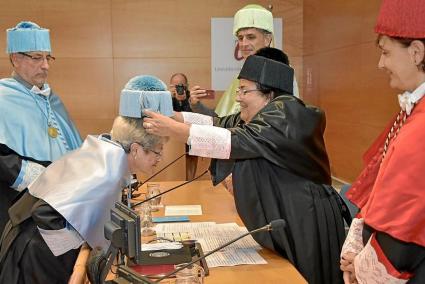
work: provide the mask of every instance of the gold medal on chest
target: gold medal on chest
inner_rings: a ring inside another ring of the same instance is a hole
[[[48,135],[53,138],[56,138],[58,136],[58,132],[57,128],[50,126],[48,128]]]

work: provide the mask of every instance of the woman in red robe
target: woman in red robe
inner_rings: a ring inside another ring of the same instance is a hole
[[[383,0],[375,31],[379,34],[377,44],[382,51],[378,66],[389,74],[391,87],[399,90],[403,93],[398,96],[401,108],[400,112],[373,144],[363,157],[366,166],[347,194],[348,198],[361,209],[353,221],[341,254],[341,268],[344,272],[344,283],[425,283],[425,180],[423,176],[425,169],[425,130],[425,99],[421,99],[425,93],[425,3],[421,0]]]

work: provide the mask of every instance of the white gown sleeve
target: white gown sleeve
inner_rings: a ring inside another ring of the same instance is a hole
[[[20,192],[26,188],[27,188],[29,184],[37,178],[45,169],[45,167],[37,163],[31,161],[23,160],[22,159],[22,164],[20,172],[14,183],[11,187]]]
[[[362,237],[362,233],[364,225],[364,219],[362,218],[353,218],[349,231],[341,251],[341,257],[345,254],[349,252],[356,254],[358,254],[363,248],[364,247]]]
[[[393,266],[383,252],[375,238],[375,234],[372,234],[368,242],[361,251],[354,259],[355,276],[359,284],[399,284],[406,283],[412,276],[410,273],[400,272]]]
[[[213,126],[192,124],[190,128],[190,133],[188,143],[190,146],[189,154],[203,157],[207,157],[219,159],[227,159],[230,157],[231,147],[231,133],[228,129]]]
[[[76,230],[70,226],[68,226],[59,230],[47,230],[37,227],[42,237],[49,248],[53,254],[53,255],[58,256],[63,254],[67,252],[72,249],[75,249],[81,246],[84,240]]]
[[[184,122],[184,123],[189,124],[209,125],[213,125],[213,117],[210,116],[197,113],[187,112],[181,112],[183,116]]]

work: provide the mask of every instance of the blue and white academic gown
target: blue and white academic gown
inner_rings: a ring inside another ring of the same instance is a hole
[[[110,211],[121,196],[121,191],[132,179],[128,166],[127,155],[120,145],[104,137],[95,137],[89,135],[79,149],[65,155],[53,163],[33,182],[28,186],[28,190],[23,195],[9,210],[10,222],[6,225],[0,245],[0,283],[16,284],[21,283],[67,283],[72,272],[81,245],[85,240],[92,248],[100,247],[106,250],[110,243],[104,238],[104,224],[110,220]]]
[[[52,92],[46,83],[42,90],[30,85],[15,73],[13,78],[0,79],[0,235],[3,230],[5,224],[9,218],[7,212],[9,208],[17,199],[22,191],[43,171],[45,167],[65,154],[79,147],[82,141],[78,132],[59,97]],[[48,133],[49,126],[57,130],[57,137],[51,137]]]

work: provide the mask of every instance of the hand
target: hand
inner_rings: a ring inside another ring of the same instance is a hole
[[[343,276],[344,284],[356,284],[358,283],[353,273],[345,271],[344,273],[343,271]]]
[[[144,115],[145,113],[148,117],[144,118],[143,122],[143,126],[146,130],[148,133],[163,137],[164,136],[170,136],[173,132],[175,127],[174,127],[176,122],[172,119],[159,113],[154,112],[152,111],[144,110]]]
[[[178,122],[184,122],[184,118],[181,112],[178,112],[174,111],[174,116],[172,118]]]
[[[200,99],[201,98],[207,95],[206,90],[201,88],[200,86],[194,86],[190,91],[190,96],[189,101],[191,105],[194,105],[198,103]]]
[[[347,284],[353,284],[357,283],[356,277],[355,276],[354,259],[356,255],[356,254],[350,252],[343,254],[340,263],[340,268],[343,272],[344,283]]]
[[[354,259],[356,255],[357,254],[351,253],[353,252],[349,252],[342,255],[340,262],[340,269],[343,271],[347,271],[355,273],[354,272]]]
[[[222,182],[222,183],[227,190],[230,194],[234,195],[233,185],[232,180],[232,174],[231,174],[225,178]]]
[[[170,136],[176,139],[186,143],[187,139],[188,139],[189,135],[190,126],[183,123],[178,122],[168,117],[158,113],[146,110],[143,111],[148,117],[144,118],[143,122],[143,126],[146,130],[147,133],[152,134],[163,137],[166,136]]]

